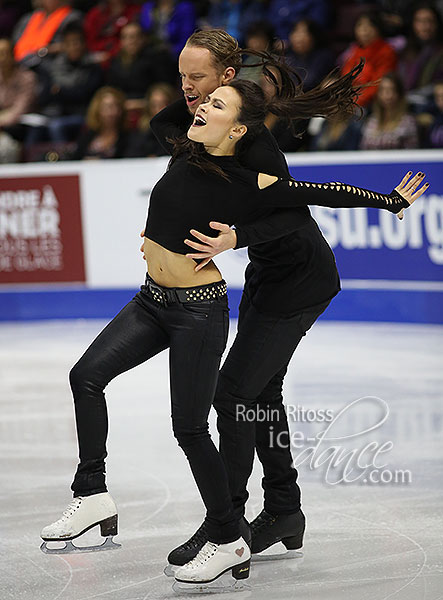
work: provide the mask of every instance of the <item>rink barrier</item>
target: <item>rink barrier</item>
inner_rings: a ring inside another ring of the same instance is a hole
[[[138,289],[98,289],[94,290],[74,289],[46,290],[31,290],[25,293],[14,291],[0,293],[0,321],[20,321],[54,319],[111,319],[136,293]],[[442,324],[443,291],[434,289],[429,291],[417,290],[408,290],[344,289],[333,300],[326,311],[319,318],[323,320],[420,323]],[[237,318],[242,289],[228,289],[230,317]]]
[[[168,158],[0,165],[0,320],[63,318],[108,318],[115,314],[135,292],[143,280],[146,266],[139,251],[140,241],[139,232],[143,229],[151,190],[166,168]],[[323,318],[344,320],[443,323],[443,150],[425,151],[316,153],[287,155],[292,175],[302,181],[340,181],[381,192],[389,192],[408,170],[423,171],[432,185],[401,222],[388,212],[371,209],[331,209],[311,206],[311,212],[334,251],[344,289],[331,304]],[[222,254],[216,259],[230,290],[231,316],[235,317],[247,259],[246,249]]]

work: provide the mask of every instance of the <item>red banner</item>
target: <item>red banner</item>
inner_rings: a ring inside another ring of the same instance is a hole
[[[78,174],[62,176],[7,178],[0,179],[0,283],[77,282],[85,282],[85,276]]]

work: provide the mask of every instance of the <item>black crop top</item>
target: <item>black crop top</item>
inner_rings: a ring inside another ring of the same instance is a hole
[[[382,194],[340,183],[311,183],[279,178],[276,182],[261,190],[258,186],[258,174],[242,167],[235,157],[227,156],[213,156],[208,154],[207,159],[220,166],[230,179],[230,182],[217,174],[205,171],[189,163],[186,155],[176,159],[155,186],[152,191],[145,231],[145,236],[172,252],[183,254],[191,252],[183,240],[190,237],[190,228],[196,229],[207,235],[213,235],[213,231],[209,226],[209,221],[217,221],[231,225],[253,220],[263,215],[263,211],[271,208],[298,207],[300,228],[304,226],[310,218],[306,205],[319,205],[333,208],[346,207],[366,207],[383,208],[395,213],[409,206],[408,202],[394,190],[390,195]]]

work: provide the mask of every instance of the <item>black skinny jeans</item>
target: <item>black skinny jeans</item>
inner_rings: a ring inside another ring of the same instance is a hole
[[[222,460],[209,434],[208,417],[215,393],[221,357],[227,342],[229,319],[226,295],[207,302],[178,303],[165,306],[156,302],[142,285],[141,290],[101,332],[71,371],[70,380],[75,406],[80,461],[72,486],[74,496],[89,495],[107,491],[105,480],[105,464],[108,423],[104,389],[108,383],[118,375],[144,362],[169,347],[170,385],[173,433],[188,459],[195,480],[206,508],[209,539],[216,543],[227,543],[240,538],[239,525],[233,511],[227,476]]]
[[[289,440],[287,415],[284,409],[282,391],[283,381],[290,360],[301,339],[328,305],[330,301],[309,308],[291,317],[284,318],[258,313],[244,291],[239,309],[238,331],[234,342],[220,372],[214,404],[218,416],[217,425],[220,436],[220,452],[227,469],[234,510],[238,518],[244,515],[245,505],[248,498],[247,485],[253,466],[255,448],[263,468],[264,509],[272,515],[295,513],[300,509],[301,492],[297,482],[298,472],[293,466]],[[243,418],[257,409],[268,410],[273,419],[252,421]],[[270,443],[270,426],[273,434],[273,447]],[[277,445],[276,439],[284,440],[284,445]]]

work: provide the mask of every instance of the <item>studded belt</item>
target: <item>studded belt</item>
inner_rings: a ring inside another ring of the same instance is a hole
[[[190,302],[201,302],[214,300],[227,294],[227,285],[224,280],[206,285],[186,288],[169,288],[158,285],[146,274],[145,286],[142,286],[142,291],[149,294],[153,299],[163,305],[168,305],[178,303],[184,304]]]

